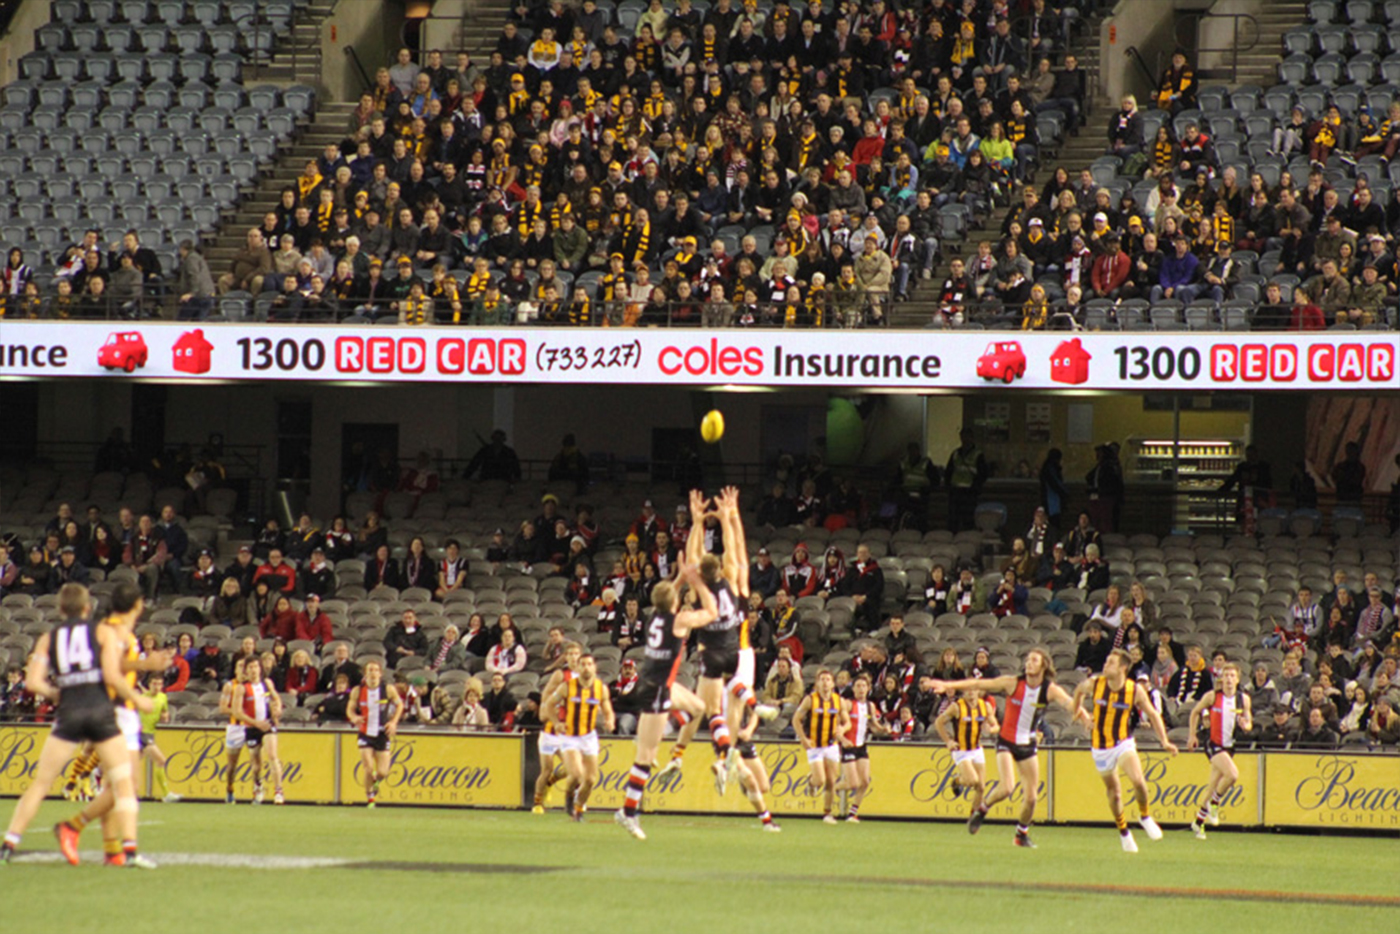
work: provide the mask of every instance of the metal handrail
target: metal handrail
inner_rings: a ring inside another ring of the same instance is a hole
[[[704,300],[646,306],[634,324],[628,324],[627,302],[593,302],[591,325],[573,325],[564,320],[541,317],[538,302],[529,302],[535,309],[522,314],[521,303],[509,303],[500,319],[475,320],[472,302],[462,298],[461,322],[454,324],[450,308],[437,306],[431,324],[469,328],[481,326],[562,329],[613,327],[785,330],[811,330],[804,323],[791,328],[783,322],[782,310],[770,302],[759,302],[759,320],[747,326],[731,318],[728,325],[708,316]],[[343,301],[279,319],[272,303],[278,292],[265,290],[250,299],[242,298],[245,307],[240,315],[201,319],[205,327],[221,323],[341,327],[374,326],[400,326],[394,300]],[[867,299],[844,313],[828,303],[820,330],[884,329],[900,331],[959,330],[959,326],[943,324],[942,303],[933,294],[923,292],[910,299],[891,305],[887,299]],[[57,318],[52,296],[46,296],[35,317],[61,328],[65,322],[171,320],[179,306],[168,293],[164,299],[150,295],[125,304],[106,297],[97,308],[86,297],[68,311],[72,318]],[[986,297],[961,303],[966,323],[980,331],[996,333],[1022,333],[1022,304]],[[1085,312],[1117,313],[1118,305],[1102,306],[1087,298],[1075,311],[1067,310],[1059,299],[1050,302],[1050,321],[1041,330],[1074,332],[1099,330]],[[1277,331],[1284,323],[1252,320],[1261,301],[1246,307],[1247,319],[1239,331]],[[1195,334],[1180,320],[1172,331],[1140,330],[1143,339],[1157,342],[1161,333]],[[1105,319],[1103,329],[1114,332],[1133,329],[1135,324]],[[1376,324],[1396,328],[1395,310],[1389,307]],[[220,308],[225,295],[209,299],[209,315],[226,315]],[[31,317],[25,307],[13,307],[5,317],[21,320]],[[1207,330],[1220,331],[1225,323],[1212,317]],[[560,296],[566,311],[571,295]],[[1217,308],[1236,307],[1232,302],[1220,302]],[[688,310],[685,315],[676,315],[677,307]]]
[[[1137,65],[1141,73],[1146,79],[1151,87],[1156,88],[1158,78],[1144,59],[1139,49],[1135,46],[1130,46],[1125,49],[1124,53],[1125,57]]]
[[[261,53],[261,37],[264,32],[272,31],[272,25],[262,20],[263,9],[257,9],[233,21],[233,25],[237,26],[245,33],[251,33],[252,39],[247,67],[255,78],[260,77],[273,65],[278,51],[277,46],[278,34],[273,32],[273,44],[265,53]],[[300,81],[304,66],[308,67],[315,76],[320,74],[321,47],[319,43],[312,43],[310,47],[303,48],[296,42],[294,31],[305,11],[299,6],[293,5],[283,51],[290,56],[292,71]]]
[[[409,42],[409,28],[416,28],[420,39],[417,56],[420,67],[424,64],[424,58],[428,52],[435,48],[440,51],[455,53],[461,51],[471,52],[466,47],[456,48],[445,48],[439,47],[427,48],[423,47],[421,40],[427,23],[436,21],[453,23],[460,27],[466,23],[469,17],[465,14],[461,16],[436,14],[430,12],[424,16],[405,18],[400,30],[400,47],[407,48],[415,47]]]
[[[260,46],[260,40],[263,30],[269,26],[261,21],[261,10],[255,8],[253,12],[245,14],[233,20],[232,24],[237,27],[241,33],[248,34],[251,30],[252,40],[247,66],[256,75],[261,75],[261,70],[264,64],[259,54]]]
[[[1261,33],[1258,21],[1253,15],[1245,13],[1218,13],[1211,10],[1197,11],[1183,11],[1174,22],[1174,40],[1178,48],[1194,46],[1198,65],[1201,53],[1230,53],[1230,83],[1237,83],[1240,53],[1251,51],[1258,43]],[[1232,29],[1232,43],[1225,47],[1203,47],[1198,44],[1201,23],[1207,19],[1230,19]],[[1253,34],[1244,45],[1241,40],[1241,24],[1244,20],[1253,26]],[[1189,43],[1182,35],[1182,24],[1189,24],[1193,29],[1197,43]]]
[[[1062,22],[1058,43],[1051,56],[1052,61],[1062,62],[1064,55],[1076,52],[1075,43],[1078,38],[1075,31],[1087,22],[1087,15],[1082,15]],[[1081,114],[1080,124],[1083,124],[1092,113],[1098,85],[1098,68],[1085,65],[1081,61],[1079,69],[1085,72],[1085,90],[1084,99],[1080,102]],[[1021,25],[1033,17],[1032,13],[1022,13],[1010,18],[1011,34],[1022,38]],[[1034,75],[1038,64],[1027,54],[1025,75]]]
[[[224,443],[219,450],[219,460],[229,480],[262,479],[262,461],[267,445],[252,443]],[[35,455],[36,460],[45,462],[55,467],[74,468],[92,464],[97,453],[103,442],[48,440],[37,443]],[[193,447],[200,448],[200,443],[194,443]]]
[[[349,58],[360,77],[362,84],[364,90],[369,90],[373,88],[373,83],[371,79],[368,75],[353,45],[345,45],[342,50],[345,55]]]

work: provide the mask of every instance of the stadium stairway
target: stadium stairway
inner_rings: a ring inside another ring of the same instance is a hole
[[[320,79],[320,58],[322,54],[321,27],[336,6],[336,0],[307,0],[296,4],[296,15],[290,32],[277,35],[274,42],[271,59],[258,69],[259,82],[275,84],[306,84],[317,88],[319,94],[323,94],[325,89]]]
[[[454,35],[454,49],[463,49],[471,55],[473,62],[483,66],[489,63],[490,56],[513,4],[511,0],[468,0],[468,13],[459,25]]]
[[[1307,20],[1307,3],[1302,0],[1285,0],[1266,4],[1254,15],[1258,26],[1258,37],[1253,46],[1239,53],[1239,65],[1235,83],[1229,83],[1229,69],[1203,73],[1201,84],[1225,84],[1233,89],[1239,86],[1252,85],[1267,88],[1277,83],[1277,70],[1285,32],[1300,26]]]
[[[355,105],[351,102],[318,102],[314,118],[307,124],[299,128],[294,142],[280,151],[277,161],[269,172],[262,173],[231,216],[225,216],[218,235],[206,251],[206,256],[216,277],[226,271],[234,255],[245,245],[248,228],[259,226],[264,215],[278,204],[281,190],[288,185],[294,185],[307,160],[319,157],[328,143],[339,143],[346,135],[346,122]]]
[[[257,82],[278,85],[306,85],[317,89],[318,99],[311,123],[298,126],[294,142],[281,150],[271,171],[262,173],[251,187],[245,188],[237,208],[224,214],[216,235],[206,243],[205,255],[216,277],[226,270],[234,255],[244,244],[248,228],[259,225],[264,214],[280,201],[280,191],[300,174],[306,160],[321,155],[327,142],[338,142],[344,135],[344,123],[354,104],[327,103],[320,71],[320,45],[321,27],[335,7],[335,0],[313,0],[296,4],[297,14],[290,33],[279,34],[275,39],[270,58],[254,67]]]
[[[931,278],[918,281],[911,290],[911,300],[896,304],[890,312],[889,326],[902,328],[916,328],[932,322],[941,284],[948,274],[950,261],[956,257],[966,258],[976,255],[979,241],[997,242],[1001,237],[1001,225],[1007,213],[1007,207],[998,207],[987,216],[981,225],[972,227],[961,242],[941,245],[942,258],[934,264]],[[1100,96],[1093,100],[1092,110],[1078,135],[1066,136],[1056,149],[1044,156],[1032,183],[1041,188],[1057,166],[1064,165],[1073,176],[1103,153],[1106,146],[1104,122],[1111,106],[1107,99]],[[1075,32],[1070,47],[1081,65],[1091,76],[1091,87],[1101,68],[1098,38],[1103,15],[1097,13]],[[1013,203],[1020,204],[1019,190],[1013,196]]]

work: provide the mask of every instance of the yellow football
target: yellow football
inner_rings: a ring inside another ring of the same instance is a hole
[[[717,410],[710,410],[702,420],[700,429],[703,440],[712,444],[717,442],[722,438],[725,426],[722,414]]]

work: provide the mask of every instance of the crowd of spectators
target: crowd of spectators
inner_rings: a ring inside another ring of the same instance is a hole
[[[413,534],[415,519],[397,516],[395,538],[377,513],[320,524],[307,514],[285,529],[272,519],[223,557],[196,541],[170,505],[155,516],[122,511],[110,525],[96,506],[79,518],[64,504],[33,544],[7,534],[0,546],[0,602],[28,608],[67,581],[90,583],[126,575],[138,580],[168,622],[140,630],[143,650],[178,649],[163,689],[207,698],[231,677],[238,658],[259,655],[297,721],[338,722],[365,657],[383,657],[410,706],[408,722],[496,730],[529,729],[538,723],[540,681],[559,665],[567,640],[581,641],[599,656],[624,732],[634,724],[636,669],[652,587],[671,576],[689,535],[704,536],[707,550],[723,547],[712,521],[694,522],[683,504],[669,514],[650,500],[640,503],[632,520],[603,527],[584,493],[568,508],[550,492],[516,524],[467,538]],[[1286,616],[1245,642],[1213,648],[1205,631],[1178,640],[1165,608],[1173,596],[1165,578],[1126,579],[1104,555],[1125,538],[1101,532],[1085,511],[1062,533],[1042,506],[1024,532],[1004,540],[974,531],[961,550],[952,537],[904,537],[898,551],[858,489],[812,457],[783,471],[751,513],[753,549],[748,614],[762,698],[790,715],[819,665],[835,668],[842,691],[861,672],[871,675],[875,705],[895,740],[923,740],[949,698],[932,693],[929,679],[971,674],[990,677],[1016,663],[1008,644],[1050,643],[1067,680],[1098,673],[1110,649],[1123,648],[1169,725],[1184,728],[1191,705],[1215,684],[1222,666],[1231,659],[1245,668],[1256,717],[1251,742],[1380,746],[1395,743],[1400,644],[1393,584],[1370,572],[1357,585],[1339,568],[1325,594],[1300,585]],[[13,675],[3,709],[9,718],[42,716]],[[472,465],[511,470],[504,439],[495,435]],[[927,472],[898,467],[886,498],[902,496],[900,485]],[[1074,741],[1063,723],[1050,723],[1046,735]],[[409,488],[424,471],[417,463],[400,475]],[[983,644],[940,637],[960,631]],[[528,593],[531,606],[506,605]]]
[[[702,12],[685,2],[643,11],[615,10],[590,1],[575,7],[553,2],[514,10],[487,62],[403,49],[376,77],[349,119],[346,139],[308,163],[227,267],[210,271],[196,243],[183,244],[177,284],[137,258],[145,290],[126,284],[115,297],[83,288],[22,304],[19,315],[66,317],[140,313],[142,297],[172,295],[182,318],[205,318],[231,293],[269,321],[397,320],[404,324],[444,323],[651,324],[810,327],[878,324],[935,266],[942,238],[956,237],[1027,181],[1042,153],[1039,124],[1055,134],[1078,125],[1087,104],[1086,76],[1065,49],[1071,25],[1093,0],[1012,5],[1003,0],[934,0],[919,11],[885,3],[741,4],[718,0]],[[111,290],[122,263],[99,255],[102,289]],[[26,285],[6,272],[6,291],[19,303]],[[70,252],[75,270],[87,265],[89,250],[80,243]]]
[[[1108,120],[1106,154],[1077,175],[1062,166],[1037,180],[1048,135],[1077,131],[1088,116],[1088,78],[1068,49],[1071,24],[1093,9],[1093,1],[933,0],[921,10],[869,3],[715,3],[701,10],[687,2],[641,10],[548,2],[515,8],[487,61],[400,49],[349,115],[345,139],[309,162],[226,267],[212,271],[194,240],[180,244],[177,269],[166,270],[133,230],[105,250],[95,229],[67,249],[51,289],[13,247],[1,272],[5,315],[48,318],[140,317],[166,302],[183,318],[206,319],[232,294],[261,320],[497,324],[825,327],[876,325],[934,269],[945,243],[1007,206],[999,238],[955,259],[934,294],[934,324],[1024,328],[1225,327],[1304,330],[1392,324],[1400,280],[1393,242],[1400,206],[1381,177],[1400,142],[1400,105],[1346,108],[1340,95],[1314,113],[1300,101],[1243,160],[1234,130],[1215,138],[1221,110],[1206,111],[1193,66],[1177,51],[1146,110],[1129,94]]]
[[[1076,175],[1061,165],[1038,191],[1028,188],[1002,222],[1000,243],[981,246],[975,257],[955,264],[943,287],[940,313],[945,324],[974,320],[1021,328],[1187,327],[1317,331],[1329,326],[1394,327],[1400,287],[1393,232],[1400,226],[1400,200],[1389,198],[1388,162],[1400,142],[1400,103],[1391,103],[1383,121],[1362,104],[1354,122],[1335,102],[1313,115],[1300,102],[1275,129],[1265,111],[1261,141],[1242,159],[1237,112],[1221,107],[1202,113],[1197,77],[1179,49],[1163,73],[1152,106],[1145,111],[1133,95],[1124,95],[1119,110],[1108,117],[1105,154]],[[1218,148],[1210,128],[1227,136]]]

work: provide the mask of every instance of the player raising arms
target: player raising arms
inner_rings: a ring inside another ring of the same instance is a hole
[[[566,775],[560,753],[559,721],[555,718],[548,718],[538,734],[539,773],[535,785],[532,814],[545,814],[545,803],[551,787]],[[564,665],[554,671],[541,694],[541,698],[546,697],[561,684],[571,681],[575,677],[582,648],[578,642],[568,641],[563,646]]]
[[[544,700],[543,707],[550,719],[557,718],[562,704],[561,754],[569,776],[565,791],[566,804],[571,820],[582,822],[588,799],[599,775],[599,743],[597,729],[600,712],[607,733],[615,730],[615,717],[608,688],[597,676],[596,659],[589,653],[580,656],[576,677],[562,683]]]
[[[380,783],[388,776],[390,765],[390,746],[404,709],[403,701],[393,684],[383,682],[382,665],[378,660],[369,660],[364,667],[362,684],[353,692],[347,711],[349,721],[359,732],[358,745],[361,755],[368,808],[375,807]]]
[[[44,742],[31,782],[19,800],[0,848],[0,864],[8,862],[21,843],[22,835],[62,770],[80,743],[93,742],[113,797],[112,818],[121,840],[135,852],[137,804],[131,758],[117,723],[109,690],[144,713],[151,708],[149,700],[134,693],[122,672],[122,646],[113,629],[101,627],[90,618],[92,607],[88,589],[77,584],[66,584],[58,592],[58,603],[63,619],[39,638],[27,665],[25,689],[56,704],[54,725]],[[107,865],[125,865],[124,852],[107,858]]]
[[[709,514],[703,494],[693,489],[690,494],[690,514],[700,526],[711,513],[719,518],[724,547],[722,558],[704,552],[704,534],[691,534],[686,540],[686,560],[699,568],[700,577],[716,598],[717,619],[699,630],[701,672],[696,691],[703,702],[717,761],[712,765],[717,792],[723,796],[730,778],[737,776],[740,758],[732,740],[747,708],[755,709],[761,719],[772,719],[777,709],[758,706],[753,689],[754,659],[745,608],[748,585],[747,547],[739,506],[739,490],[727,486],[715,500],[715,510]],[[676,717],[683,725],[672,751],[671,759],[659,774],[679,770],[686,747],[700,725],[699,720],[688,720],[683,711]],[[738,701],[727,706],[726,695]]]
[[[725,577],[737,599],[735,608],[738,615],[738,647],[736,673],[725,685],[725,709],[726,725],[732,736],[736,736],[744,723],[748,712],[752,711],[760,722],[772,721],[780,711],[775,707],[758,704],[755,691],[756,659],[748,615],[745,611],[749,595],[747,539],[743,527],[737,488],[727,486],[715,500],[714,514],[720,520],[721,540],[723,547]],[[729,778],[734,778],[741,757],[736,745],[727,762]],[[697,492],[691,491],[692,515],[697,506],[703,510],[704,502]],[[703,534],[695,537],[703,549]],[[702,512],[700,521],[702,525],[706,516]]]
[[[1104,662],[1102,674],[1088,678],[1078,685],[1074,694],[1075,718],[1083,720],[1090,733],[1094,763],[1106,787],[1109,806],[1119,832],[1123,851],[1134,853],[1139,851],[1127,824],[1118,772],[1120,766],[1134,788],[1139,810],[1139,822],[1151,840],[1162,840],[1162,831],[1150,814],[1148,789],[1132,732],[1135,711],[1146,716],[1163,748],[1174,757],[1179,749],[1169,740],[1164,722],[1146,692],[1127,675],[1132,663],[1127,651],[1115,648]],[[1087,699],[1090,705],[1086,712],[1083,704]]]
[[[995,706],[977,690],[965,690],[955,704],[948,705],[934,722],[935,729],[947,744],[958,772],[956,786],[972,792],[972,810],[975,814],[981,807],[985,794],[985,755],[981,743],[983,728],[994,733],[998,730]],[[955,721],[956,734],[950,733],[950,725]]]
[[[133,629],[145,608],[140,589],[130,582],[121,582],[114,588],[111,599],[111,611],[99,625],[99,631],[109,632],[121,647],[123,676],[132,693],[137,694],[136,683],[139,671],[147,670],[163,673],[173,654],[168,650],[153,653],[143,660]],[[156,867],[150,860],[137,854],[133,839],[130,846],[121,838],[118,823],[112,815],[117,800],[109,785],[82,811],[69,820],[55,826],[54,831],[64,855],[72,865],[77,865],[79,840],[82,830],[94,820],[102,819],[105,855],[109,860],[121,855],[126,865],[148,869]],[[109,689],[109,696],[113,702],[118,726],[122,733],[135,777],[142,760],[142,714],[132,701],[122,698],[116,691]],[[147,710],[154,710],[154,702],[148,698]]]
[[[1219,806],[1226,793],[1239,779],[1238,768],[1233,760],[1237,730],[1246,732],[1252,729],[1252,711],[1250,696],[1239,690],[1240,668],[1230,661],[1222,670],[1220,688],[1206,692],[1192,709],[1189,720],[1188,750],[1198,747],[1198,730],[1201,713],[1209,709],[1209,734],[1205,749],[1211,768],[1207,787],[1210,793],[1208,802],[1199,809],[1190,828],[1198,839],[1206,839],[1203,823],[1208,820],[1213,827],[1219,825]]]
[[[1008,675],[990,679],[933,680],[933,688],[937,691],[975,690],[1007,696],[1007,707],[997,740],[997,757],[1000,780],[998,788],[985,798],[982,804],[974,809],[968,821],[969,833],[977,832],[991,807],[1012,795],[1018,784],[1024,793],[1014,840],[1016,846],[1035,848],[1029,834],[1039,790],[1038,736],[1045,708],[1051,700],[1072,713],[1074,708],[1072,697],[1054,682],[1055,672],[1051,658],[1043,648],[1033,648],[1026,655],[1022,675]]]
[[[861,672],[852,683],[853,698],[847,702],[848,729],[840,735],[841,759],[846,794],[850,795],[846,821],[859,824],[859,809],[871,784],[871,770],[867,743],[871,733],[889,736],[890,730],[876,713],[869,699],[870,677]]]
[[[823,795],[824,822],[831,824],[838,823],[833,811],[836,784],[840,769],[839,737],[850,729],[850,721],[844,701],[834,690],[834,677],[828,669],[818,671],[814,690],[804,698],[792,719],[794,730],[806,753],[810,769],[809,782],[809,794],[816,794],[819,790]]]
[[[662,581],[652,591],[652,613],[645,630],[644,660],[636,690],[642,704],[636,731],[636,756],[628,776],[623,808],[614,814],[616,822],[639,840],[646,839],[637,817],[669,716],[674,709],[688,714],[693,722],[704,710],[704,703],[676,680],[684,655],[685,642],[692,631],[713,621],[717,615],[714,596],[701,581],[693,565],[683,561],[679,566],[676,582]],[[699,609],[681,609],[678,589],[680,585],[689,586],[698,597]]]

